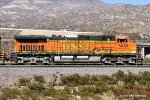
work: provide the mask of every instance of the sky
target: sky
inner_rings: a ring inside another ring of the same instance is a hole
[[[149,4],[150,2],[150,0],[101,0],[107,3],[113,3],[111,4],[119,3],[132,4],[136,5],[137,4],[146,5],[144,4]]]

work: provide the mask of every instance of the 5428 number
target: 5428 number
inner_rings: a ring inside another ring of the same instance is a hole
[[[128,44],[119,44],[119,47],[128,47]]]

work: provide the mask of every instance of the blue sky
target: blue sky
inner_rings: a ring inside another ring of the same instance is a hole
[[[134,5],[139,4],[143,4],[141,5],[145,4],[149,4],[150,2],[150,0],[101,0],[107,3],[111,3],[116,4],[114,3],[119,3],[132,4],[136,4]]]

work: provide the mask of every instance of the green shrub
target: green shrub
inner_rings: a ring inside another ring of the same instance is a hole
[[[87,75],[81,76],[78,74],[72,74],[74,75],[66,76],[62,76],[61,79],[62,84],[61,82],[62,85],[72,86],[73,88],[73,86],[88,85],[94,85],[96,82],[101,81],[111,84],[114,84],[115,82],[114,78],[110,76],[106,75],[91,75],[93,76]]]
[[[100,81],[95,84],[96,93],[103,93],[108,91],[109,89],[109,88],[108,84],[102,81]]]
[[[71,94],[71,91],[74,89],[71,87],[67,87],[67,85],[64,89],[64,91],[65,91],[69,94]]]
[[[21,94],[21,91],[15,88],[10,89],[12,88],[4,88],[2,89],[3,95],[1,95],[5,98],[6,97],[8,99],[17,99],[17,96]]]
[[[74,74],[69,76],[64,76],[60,78],[63,85],[74,86],[76,86],[80,84],[79,81],[80,83],[80,77],[82,77],[78,74]]]
[[[89,83],[90,75],[83,75],[85,76],[80,76],[79,85],[89,85]]]
[[[125,82],[124,85],[125,88],[129,89],[133,89],[134,87],[134,83],[132,82]]]
[[[97,92],[95,86],[90,86],[92,85],[88,86],[80,86],[79,89],[79,95],[84,96],[95,96],[93,95]]]
[[[44,77],[40,75],[38,76],[34,76],[34,78],[37,82],[42,83],[46,82],[45,81]]]
[[[50,87],[54,86],[54,83],[52,82],[48,82],[47,86]]]
[[[90,75],[87,75],[81,76],[78,74],[72,74],[74,75],[67,76],[63,76],[62,75],[61,80],[62,84],[61,82],[62,85],[72,86],[85,85],[89,85],[89,83]]]
[[[131,72],[129,72],[126,76],[124,81],[127,82],[134,82],[138,80],[136,76],[136,75]]]
[[[58,91],[56,90],[55,90],[53,86],[49,86],[47,89],[40,91],[46,96],[54,96],[54,94]]]
[[[20,78],[19,81],[20,84],[18,85],[23,86],[28,86],[30,83],[30,79],[26,78]]]
[[[24,95],[23,95],[19,98],[22,100],[29,100],[31,98],[29,97],[28,97]]]
[[[145,81],[150,81],[150,72],[146,71],[142,73],[142,79]]]
[[[114,74],[114,78],[115,77],[117,81],[121,81],[125,80],[126,74],[122,71],[120,70]]]
[[[60,90],[59,91],[57,90],[54,95],[54,97],[55,99],[53,100],[72,100],[72,95],[68,94],[66,91]]]
[[[99,75],[98,78],[99,81],[104,82],[108,84],[110,84],[114,83],[114,81],[113,77],[106,75]]]
[[[42,100],[41,96],[37,93],[32,93],[30,97],[31,100]]]
[[[26,89],[22,89],[23,96],[20,98],[26,100],[32,99],[30,100],[40,100],[39,97],[40,95],[35,91],[28,88],[24,88]]]
[[[143,60],[143,64],[150,64],[150,58],[144,58]]]
[[[0,100],[8,100],[6,96],[2,95],[0,96]]]
[[[124,82],[124,87],[128,89],[133,89],[135,86],[135,82],[139,80],[138,79],[136,75],[131,72],[129,72],[126,76],[124,81],[125,83]]]
[[[117,93],[121,88],[122,90],[122,86],[118,86],[120,85],[116,86],[110,86],[110,90],[114,93]]]
[[[46,89],[41,92],[46,96],[54,96],[54,95],[56,92],[56,90],[52,89]]]
[[[91,85],[98,81],[99,81],[98,75],[92,75],[89,79],[89,84]]]
[[[32,83],[31,85],[30,83],[29,89],[39,92],[43,91],[44,90],[45,90],[44,84],[40,83]]]
[[[146,83],[145,87],[146,85],[146,90],[150,91],[150,81],[146,82]]]
[[[23,96],[24,95],[28,97],[30,97],[34,92],[34,91],[28,88],[26,88],[22,89]]]

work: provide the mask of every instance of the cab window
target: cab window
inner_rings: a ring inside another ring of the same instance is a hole
[[[126,39],[117,39],[118,44],[119,43],[123,43],[128,42],[128,39],[124,38]]]

